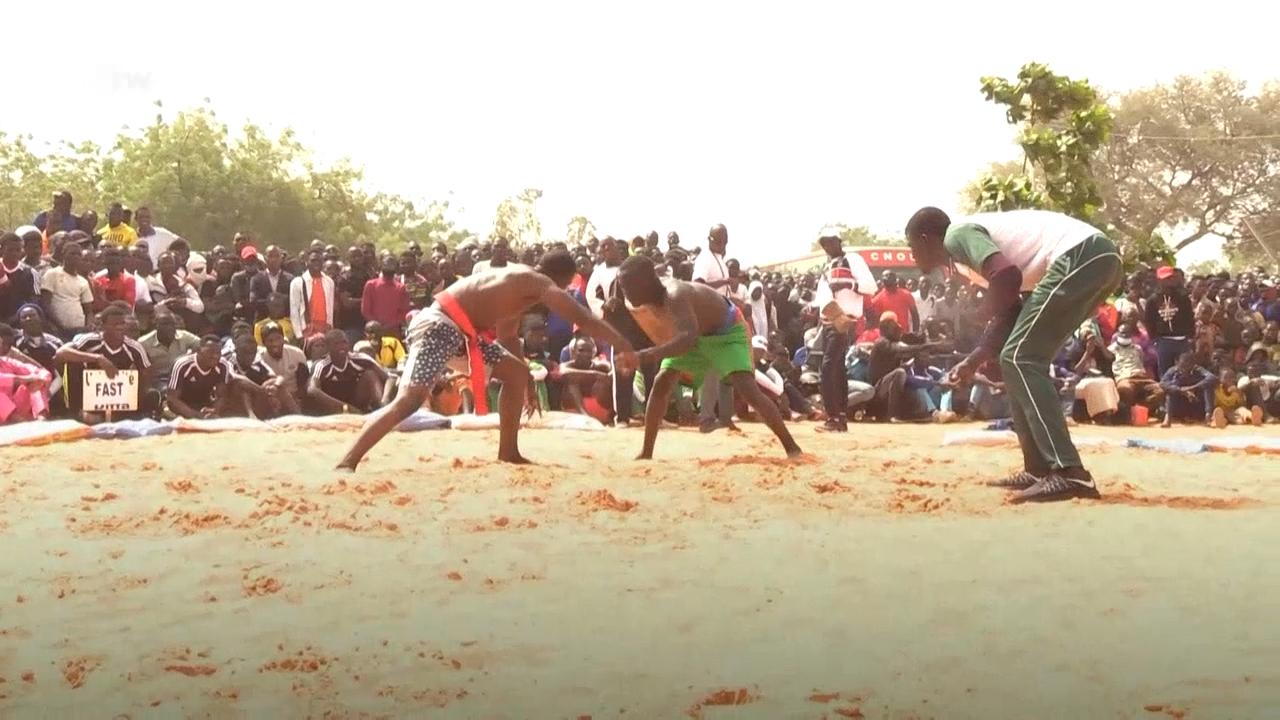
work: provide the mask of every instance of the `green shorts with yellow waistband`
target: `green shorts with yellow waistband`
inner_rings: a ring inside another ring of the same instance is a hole
[[[707,371],[714,368],[721,378],[725,378],[732,373],[753,371],[752,352],[745,325],[740,321],[723,334],[700,336],[692,350],[680,356],[665,358],[661,363],[661,370],[672,369],[692,375],[696,384],[700,384]]]

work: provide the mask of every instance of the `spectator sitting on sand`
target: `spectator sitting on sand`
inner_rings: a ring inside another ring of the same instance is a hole
[[[1238,386],[1238,375],[1232,367],[1225,367],[1220,370],[1220,381],[1214,391],[1215,405],[1212,415],[1212,425],[1220,430],[1230,424],[1250,424],[1261,427],[1264,419],[1264,411],[1260,405],[1246,406],[1246,395]]]
[[[1153,413],[1164,404],[1164,392],[1158,381],[1151,377],[1144,364],[1145,360],[1143,350],[1135,340],[1136,328],[1132,322],[1125,321],[1118,329],[1109,350],[1113,357],[1112,370],[1121,404],[1131,407],[1137,405],[1145,406]]]
[[[281,392],[292,399],[295,407],[301,407],[301,390],[306,388],[309,377],[307,358],[302,349],[286,343],[286,335],[282,327],[272,322],[262,326],[263,343],[258,352],[259,359],[281,380]]]
[[[1249,407],[1261,406],[1266,416],[1274,419],[1280,416],[1280,373],[1277,373],[1274,367],[1269,367],[1265,361],[1260,359],[1249,362],[1245,376],[1238,381],[1238,386],[1245,394]]]
[[[220,355],[221,342],[217,336],[207,335],[200,339],[200,344],[195,353],[181,357],[174,363],[166,395],[169,410],[179,417],[191,419],[209,419],[229,416],[232,405],[229,388],[233,375],[230,362]]]
[[[290,316],[288,302],[288,296],[279,292],[269,294],[265,304],[265,316],[254,325],[253,330],[255,342],[259,345],[263,345],[263,329],[267,323],[275,323],[285,334],[287,338],[295,338],[294,330]]]
[[[139,411],[135,413],[117,413],[115,419],[128,419],[157,414],[160,408],[160,395],[151,388],[151,366],[146,350],[138,342],[126,336],[127,319],[133,318],[129,306],[121,301],[109,304],[98,316],[99,330],[81,335],[59,348],[53,362],[69,366],[66,386],[69,408],[88,424],[94,424],[103,420],[99,413],[85,413],[83,409],[83,371],[86,367],[100,369],[112,378],[120,371],[138,371]]]
[[[158,313],[155,319],[155,330],[139,338],[139,344],[143,347],[152,366],[152,376],[155,389],[163,391],[168,387],[172,369],[176,361],[181,357],[193,352],[199,347],[200,337],[178,327],[178,318],[172,313],[166,310]]]
[[[612,398],[611,374],[613,369],[608,361],[597,355],[595,340],[588,336],[573,339],[568,348],[570,355],[568,361],[560,364],[552,371],[550,377],[559,383],[562,389],[561,400],[564,411],[595,415],[601,414],[592,410],[609,410],[604,416],[596,419],[605,420],[611,412]]]
[[[285,378],[278,375],[264,362],[257,346],[252,337],[246,334],[238,337],[235,342],[235,352],[231,362],[232,372],[248,382],[239,386],[242,390],[236,394],[241,399],[246,414],[259,419],[268,419],[298,413],[297,401],[285,388]]]
[[[326,415],[370,412],[381,406],[387,373],[378,362],[364,355],[351,353],[349,342],[343,330],[331,330],[326,334],[325,339],[328,355],[314,363],[309,383],[308,395],[311,401],[320,413]]]
[[[1208,423],[1214,408],[1214,390],[1217,380],[1213,375],[1196,363],[1196,355],[1189,350],[1178,357],[1177,363],[1162,377],[1161,386],[1166,394],[1166,415],[1161,427],[1168,428],[1175,421],[1195,423]]]
[[[12,422],[19,422],[47,418],[50,406],[50,389],[52,374],[38,364],[25,362],[9,356],[16,334],[13,328],[5,324],[0,324],[0,425]]]

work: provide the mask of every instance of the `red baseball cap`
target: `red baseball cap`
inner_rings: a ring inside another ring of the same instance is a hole
[[[243,260],[247,260],[251,258],[256,258],[258,254],[256,249],[252,245],[243,247],[240,253],[240,258]]]
[[[1174,267],[1166,265],[1161,267],[1156,270],[1156,277],[1160,280],[1165,280],[1171,278],[1176,274],[1176,270]]]

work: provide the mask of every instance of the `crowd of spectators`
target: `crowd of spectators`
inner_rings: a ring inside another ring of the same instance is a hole
[[[513,247],[506,239],[384,248],[363,241],[344,249],[317,239],[293,254],[247,232],[197,251],[181,236],[158,225],[150,209],[111,204],[102,223],[92,209],[76,215],[70,193],[60,192],[32,222],[0,237],[0,424],[62,416],[100,423],[104,415],[83,412],[82,370],[137,371],[140,410],[115,417],[273,417],[290,414],[367,413],[391,401],[407,351],[401,338],[409,319],[459,278],[516,264],[533,265],[550,249],[568,250],[580,270],[569,291],[641,348],[649,344],[628,314],[616,280],[619,265],[629,254],[645,254],[666,276],[709,284],[737,304],[751,331],[757,382],[791,420],[825,421],[827,429],[845,430],[845,422],[999,420],[1008,417],[1004,378],[995,362],[983,367],[967,385],[950,382],[946,371],[975,345],[982,331],[981,290],[956,277],[901,277],[890,270],[876,278],[831,235],[823,237],[826,266],[782,272],[744,268],[728,255],[728,231],[716,225],[705,243],[687,249],[673,231],[663,246],[656,231],[626,241],[608,237]],[[1276,277],[1263,271],[1187,277],[1175,267],[1137,269],[1062,348],[1052,366],[1066,413],[1082,423],[1261,423],[1280,416],[1280,309]],[[623,376],[614,372],[609,351],[551,312],[534,310],[522,320],[522,351],[533,372],[541,409],[586,413],[606,423],[626,424],[642,413],[652,371]],[[668,409],[669,420],[711,431],[751,417],[719,378],[689,378]],[[473,404],[463,365],[433,388],[429,409],[447,415],[466,411]],[[833,292],[854,299],[833,311]]]

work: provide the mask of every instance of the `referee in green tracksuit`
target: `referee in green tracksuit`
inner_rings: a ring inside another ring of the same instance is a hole
[[[1012,409],[1014,427],[1024,457],[1024,470],[989,484],[1017,491],[1013,502],[1062,500],[1077,497],[1099,498],[1097,487],[1071,440],[1056,389],[1049,376],[1050,362],[1074,330],[1095,314],[1098,304],[1119,286],[1122,276],[1122,261],[1114,244],[1099,229],[1060,213],[1032,210],[977,214],[954,222],[941,210],[930,207],[919,210],[908,222],[906,234],[918,265],[925,272],[945,266],[987,289],[984,310],[990,320],[976,349],[950,372],[953,380],[968,380],[983,362],[998,357]]]

